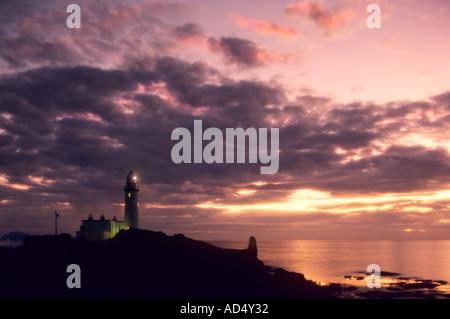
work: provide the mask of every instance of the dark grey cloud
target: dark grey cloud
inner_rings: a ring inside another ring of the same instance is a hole
[[[209,48],[214,52],[219,52],[224,55],[228,62],[237,64],[241,66],[248,67],[256,67],[264,65],[267,61],[265,60],[265,56],[267,56],[267,52],[263,49],[258,46],[257,44],[250,40],[234,37],[222,37],[218,39],[209,36],[208,41]]]
[[[438,103],[443,105],[447,107],[447,109],[450,109],[450,92],[446,92],[432,97],[432,100],[436,101]]]
[[[41,41],[35,38],[29,37],[3,37],[0,42],[0,57],[12,67],[14,68],[18,68],[27,66],[29,62],[35,63],[58,64],[70,64],[76,57],[71,48],[69,48],[64,42],[57,42]]]
[[[204,35],[203,31],[199,25],[194,23],[187,23],[185,24],[176,26],[171,29],[169,33],[175,38],[178,40],[184,41],[194,39],[200,39],[205,36]]]
[[[1,99],[0,106],[3,115],[0,119],[2,133],[2,168],[10,182],[29,184],[28,176],[41,176],[54,181],[45,191],[52,190],[70,198],[69,202],[83,209],[98,202],[99,195],[81,195],[82,190],[89,194],[101,185],[105,192],[115,189],[110,182],[104,184],[104,179],[114,180],[121,185],[123,172],[132,167],[149,183],[161,183],[174,185],[167,194],[167,202],[172,200],[175,188],[187,181],[199,179],[198,173],[188,166],[177,166],[170,162],[171,143],[170,138],[171,131],[178,126],[190,127],[196,117],[154,94],[132,93],[138,84],[146,85],[158,82],[165,83],[171,92],[178,97],[180,103],[185,103],[191,90],[202,90],[210,76],[216,76],[216,71],[199,64],[191,64],[173,59],[164,58],[153,61],[154,70],[104,70],[88,67],[41,68],[3,77],[0,82]],[[239,95],[234,100],[244,105],[251,100],[250,92],[244,93],[251,88],[261,91],[269,86],[236,82],[227,88]],[[212,178],[225,177],[230,173],[229,167],[211,166],[201,166],[203,173]],[[252,103],[252,107],[277,101],[279,92],[273,88],[272,98],[269,91]],[[123,112],[115,98],[123,98],[128,103],[133,104],[132,113]],[[220,120],[212,114],[204,117],[212,125],[221,126]],[[246,165],[239,165],[238,171],[251,175]],[[66,180],[77,180],[72,184],[62,186]],[[107,196],[101,200],[112,200],[113,196]],[[23,192],[34,192],[34,186]],[[87,196],[89,201],[79,199]],[[233,122],[228,118],[227,123]]]

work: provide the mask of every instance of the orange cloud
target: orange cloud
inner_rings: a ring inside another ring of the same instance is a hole
[[[325,31],[329,32],[337,28],[339,28],[345,25],[356,16],[355,10],[351,9],[347,9],[335,12],[328,11],[323,5],[309,1],[305,1],[297,4],[293,4],[289,5],[285,8],[285,14],[293,16],[294,15],[303,17],[308,19],[312,21]]]
[[[238,15],[233,15],[232,20],[240,27],[245,28],[249,28],[259,33],[263,34],[267,34],[274,35],[279,37],[292,39],[298,37],[299,33],[293,28],[282,26],[278,24],[264,21],[260,20],[252,19],[242,16]]]

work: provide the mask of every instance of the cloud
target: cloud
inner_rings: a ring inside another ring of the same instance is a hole
[[[239,27],[251,29],[259,33],[264,34],[274,35],[281,38],[290,39],[294,39],[300,36],[300,35],[294,28],[288,27],[283,26],[278,24],[255,19],[248,18],[240,15],[236,14],[232,16],[232,21],[238,25]]]
[[[193,63],[170,57],[149,57],[140,63],[136,60],[126,68],[107,70],[86,66],[39,68],[0,77],[0,164],[4,180],[0,202],[5,218],[11,221],[18,216],[31,222],[35,216],[56,210],[66,214],[68,231],[74,231],[87,211],[122,216],[122,186],[125,174],[131,169],[138,171],[142,191],[141,198],[143,223],[168,227],[174,231],[182,231],[186,219],[195,223],[189,230],[193,232],[212,230],[232,232],[232,227],[220,227],[226,220],[233,226],[226,209],[232,205],[256,205],[288,202],[292,194],[301,188],[352,196],[361,192],[375,194],[435,191],[450,183],[450,156],[446,149],[427,145],[417,140],[415,145],[402,145],[402,136],[416,130],[426,134],[435,130],[447,130],[449,92],[418,102],[399,101],[377,105],[360,102],[340,104],[328,98],[308,94],[289,102],[283,89],[275,84],[248,80],[232,80],[204,63]],[[171,142],[170,133],[178,126],[193,130],[193,119],[202,119],[205,127],[280,127],[280,171],[273,176],[264,177],[259,174],[259,166],[248,164],[196,164],[195,170],[189,165],[175,165],[170,160]],[[271,216],[277,212],[256,212],[261,230],[270,228],[261,214]],[[310,218],[320,224],[327,215],[317,213]],[[249,216],[245,217],[249,228],[256,221]],[[284,216],[286,223],[302,218]],[[211,207],[197,207],[203,203],[210,203]],[[361,212],[368,205],[360,202]]]
[[[47,169],[59,169],[65,166],[84,170],[90,174],[98,167],[112,171],[104,171],[100,176],[117,171],[114,167],[127,166],[127,162],[134,163],[143,170],[149,159],[153,164],[152,169],[142,175],[153,182],[175,184],[198,179],[198,174],[186,166],[173,166],[168,158],[171,146],[169,136],[173,128],[181,126],[191,128],[195,118],[202,117],[205,127],[268,127],[278,122],[281,128],[281,151],[280,176],[295,176],[301,173],[303,182],[289,187],[312,186],[322,189],[340,188],[350,190],[360,189],[363,182],[365,189],[381,191],[389,184],[404,190],[420,186],[427,187],[427,180],[446,180],[449,175],[446,170],[447,152],[411,146],[381,148],[377,146],[398,135],[402,128],[406,135],[411,128],[424,127],[430,130],[443,127],[440,122],[446,122],[445,109],[429,103],[399,103],[394,108],[390,105],[375,106],[362,104],[335,105],[324,114],[316,107],[333,101],[312,96],[301,97],[298,105],[288,103],[282,88],[258,81],[232,81],[221,76],[219,72],[201,63],[191,63],[168,57],[151,59],[146,69],[105,70],[87,67],[44,68],[32,70],[3,78],[0,87],[2,94],[0,105],[4,116],[0,117],[5,164],[11,163],[6,171],[7,178],[18,175],[42,175],[43,166]],[[237,183],[251,183],[255,177],[248,165],[237,166],[201,165],[202,177],[213,176],[209,183],[221,175],[221,186]],[[411,114],[428,114],[434,107],[436,112],[444,112],[439,121],[431,123],[420,117],[410,119]],[[405,173],[415,167],[420,168],[421,175]],[[433,98],[441,103],[447,99],[444,94]],[[197,107],[204,109],[201,115],[192,114]],[[441,167],[438,175],[433,175],[431,169]],[[147,87],[146,92],[138,92],[141,86]],[[13,183],[27,183],[26,178]],[[314,175],[314,171],[321,171],[320,176]],[[21,166],[28,162],[27,170]],[[50,180],[56,177],[43,175]],[[397,167],[409,167],[405,171]]]
[[[259,67],[271,62],[281,62],[289,57],[287,54],[282,54],[268,51],[260,47],[254,42],[250,40],[234,37],[222,37],[218,39],[213,37],[208,37],[208,46],[211,51],[223,54],[226,59],[229,63],[234,63],[241,66],[248,67]]]
[[[5,8],[10,10],[15,19],[3,19],[0,35],[0,59],[11,69],[23,69],[45,66],[87,65],[106,68],[121,64],[129,64],[128,60],[138,57],[159,55],[166,56],[178,51],[180,43],[205,47],[211,52],[224,56],[226,62],[250,68],[263,66],[275,62],[284,62],[289,60],[289,55],[265,49],[253,41],[236,37],[221,37],[205,34],[199,24],[190,22],[179,24],[181,12],[189,12],[189,7],[181,3],[173,2],[143,2],[133,1],[126,3],[111,1],[99,1],[86,5],[80,4],[83,8],[82,28],[78,30],[71,30],[64,27],[54,28],[55,21],[65,21],[66,13],[60,10],[61,2],[47,2],[45,10],[26,1],[28,5],[22,10],[11,4],[7,4]],[[287,34],[291,31],[272,24],[271,30]],[[137,36],[141,34],[151,34],[151,37]]]
[[[226,63],[235,64],[245,67],[250,68],[260,67],[273,62],[284,62],[290,59],[290,55],[277,52],[270,51],[263,48],[256,43],[247,39],[236,37],[218,37],[210,35],[206,35],[198,24],[192,23],[188,23],[181,25],[176,25],[168,32],[176,41],[191,45],[205,46],[211,52],[225,56]],[[273,26],[272,30],[276,30],[276,26]],[[282,32],[280,28],[277,32]]]
[[[3,38],[0,42],[0,57],[13,68],[25,67],[28,62],[34,63],[57,64],[67,64],[72,62],[75,56],[69,46],[65,42],[61,41],[47,42],[49,41],[39,41],[38,39],[27,37],[11,37],[7,38]]]
[[[194,23],[187,23],[182,25],[178,25],[174,27],[170,30],[170,34],[176,39],[183,42],[188,43],[201,43],[204,39],[205,36],[200,26]]]
[[[215,71],[202,64],[192,64],[172,58],[155,58],[151,70],[105,70],[89,67],[40,68],[3,78],[0,85],[1,96],[0,105],[4,116],[0,117],[4,156],[2,165],[7,165],[7,177],[35,175],[49,177],[58,171],[57,181],[75,178],[74,172],[80,170],[89,175],[96,175],[95,170],[101,166],[99,178],[123,165],[125,171],[129,165],[139,167],[142,172],[150,159],[155,168],[142,175],[151,174],[152,182],[178,183],[195,178],[196,174],[188,167],[182,167],[175,172],[168,156],[170,152],[170,133],[177,126],[192,126],[195,116],[180,106],[186,103],[191,109],[204,102],[224,109],[222,119],[218,121],[215,112],[204,116],[206,122],[217,127],[233,124],[233,113],[241,111],[243,124],[248,126],[251,120],[256,125],[265,113],[246,111],[252,109],[265,108],[267,104],[281,102],[282,96],[278,89],[261,83],[240,82],[212,85],[206,83],[216,76]],[[152,94],[152,85],[162,83],[174,98],[175,102],[159,95],[157,89]],[[204,167],[206,174],[219,175],[227,172],[209,167]],[[151,90],[146,93],[134,93],[142,85]],[[51,187],[59,187],[61,183],[57,182]],[[129,157],[128,151],[135,155]],[[25,171],[21,165],[27,165]]]
[[[48,65],[75,65],[79,64],[95,66],[110,66],[122,60],[127,56],[138,52],[142,54],[154,54],[167,53],[174,45],[173,40],[168,36],[168,32],[177,24],[181,14],[189,11],[189,7],[181,3],[156,1],[148,2],[131,1],[126,3],[115,1],[98,1],[94,2],[81,0],[77,3],[82,7],[82,28],[78,30],[69,29],[64,26],[67,15],[65,9],[68,4],[63,1],[43,1],[38,5],[28,0],[23,0],[19,6],[9,2],[1,3],[1,12],[8,12],[8,17],[3,17],[0,35],[0,58],[12,69],[22,69]],[[149,37],[136,36],[144,33],[153,35]],[[59,22],[61,27],[56,27]]]
[[[347,9],[332,11],[328,10],[322,4],[310,1],[304,1],[297,4],[291,4],[285,7],[285,14],[289,16],[299,16],[310,20],[322,29],[326,35],[330,36],[338,29],[340,29],[348,24],[351,20],[355,18],[357,14],[354,9]]]

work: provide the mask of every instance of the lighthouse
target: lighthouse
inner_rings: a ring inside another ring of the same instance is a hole
[[[115,216],[111,220],[106,218],[102,213],[100,220],[95,220],[92,214],[89,215],[88,219],[82,220],[82,224],[80,227],[80,231],[77,231],[76,236],[77,240],[88,241],[104,241],[115,237],[118,232],[123,229],[138,228],[138,209],[139,205],[138,200],[138,196],[139,186],[137,182],[137,178],[131,170],[127,177],[124,189],[125,195],[125,208],[124,215],[125,221],[118,221]],[[55,211],[55,235],[56,233],[56,218],[58,215]]]
[[[125,225],[126,229],[131,228],[138,229],[138,213],[139,207],[138,196],[139,186],[137,182],[137,178],[131,170],[126,179],[126,184],[124,188],[125,196],[125,209],[124,213]]]

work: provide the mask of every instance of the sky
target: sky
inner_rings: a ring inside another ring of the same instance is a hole
[[[88,215],[123,218],[125,178],[131,169],[136,173],[140,186],[140,227],[169,234],[182,233],[192,238],[205,240],[222,239],[245,240],[254,235],[258,240],[295,239],[394,239],[450,239],[450,87],[450,4],[444,0],[370,0],[303,1],[235,0],[220,1],[200,0],[168,1],[7,0],[0,3],[0,235],[15,231],[37,234],[53,234],[54,210],[59,212],[58,230],[74,235]],[[180,126],[193,131],[194,120],[202,120],[203,128],[279,128],[279,171],[274,174],[260,174],[260,164],[172,163],[171,151],[176,142],[170,139],[172,131]],[[381,28],[368,29],[366,7],[373,2],[381,8]],[[81,28],[68,28],[66,8],[72,2],[81,7]]]

